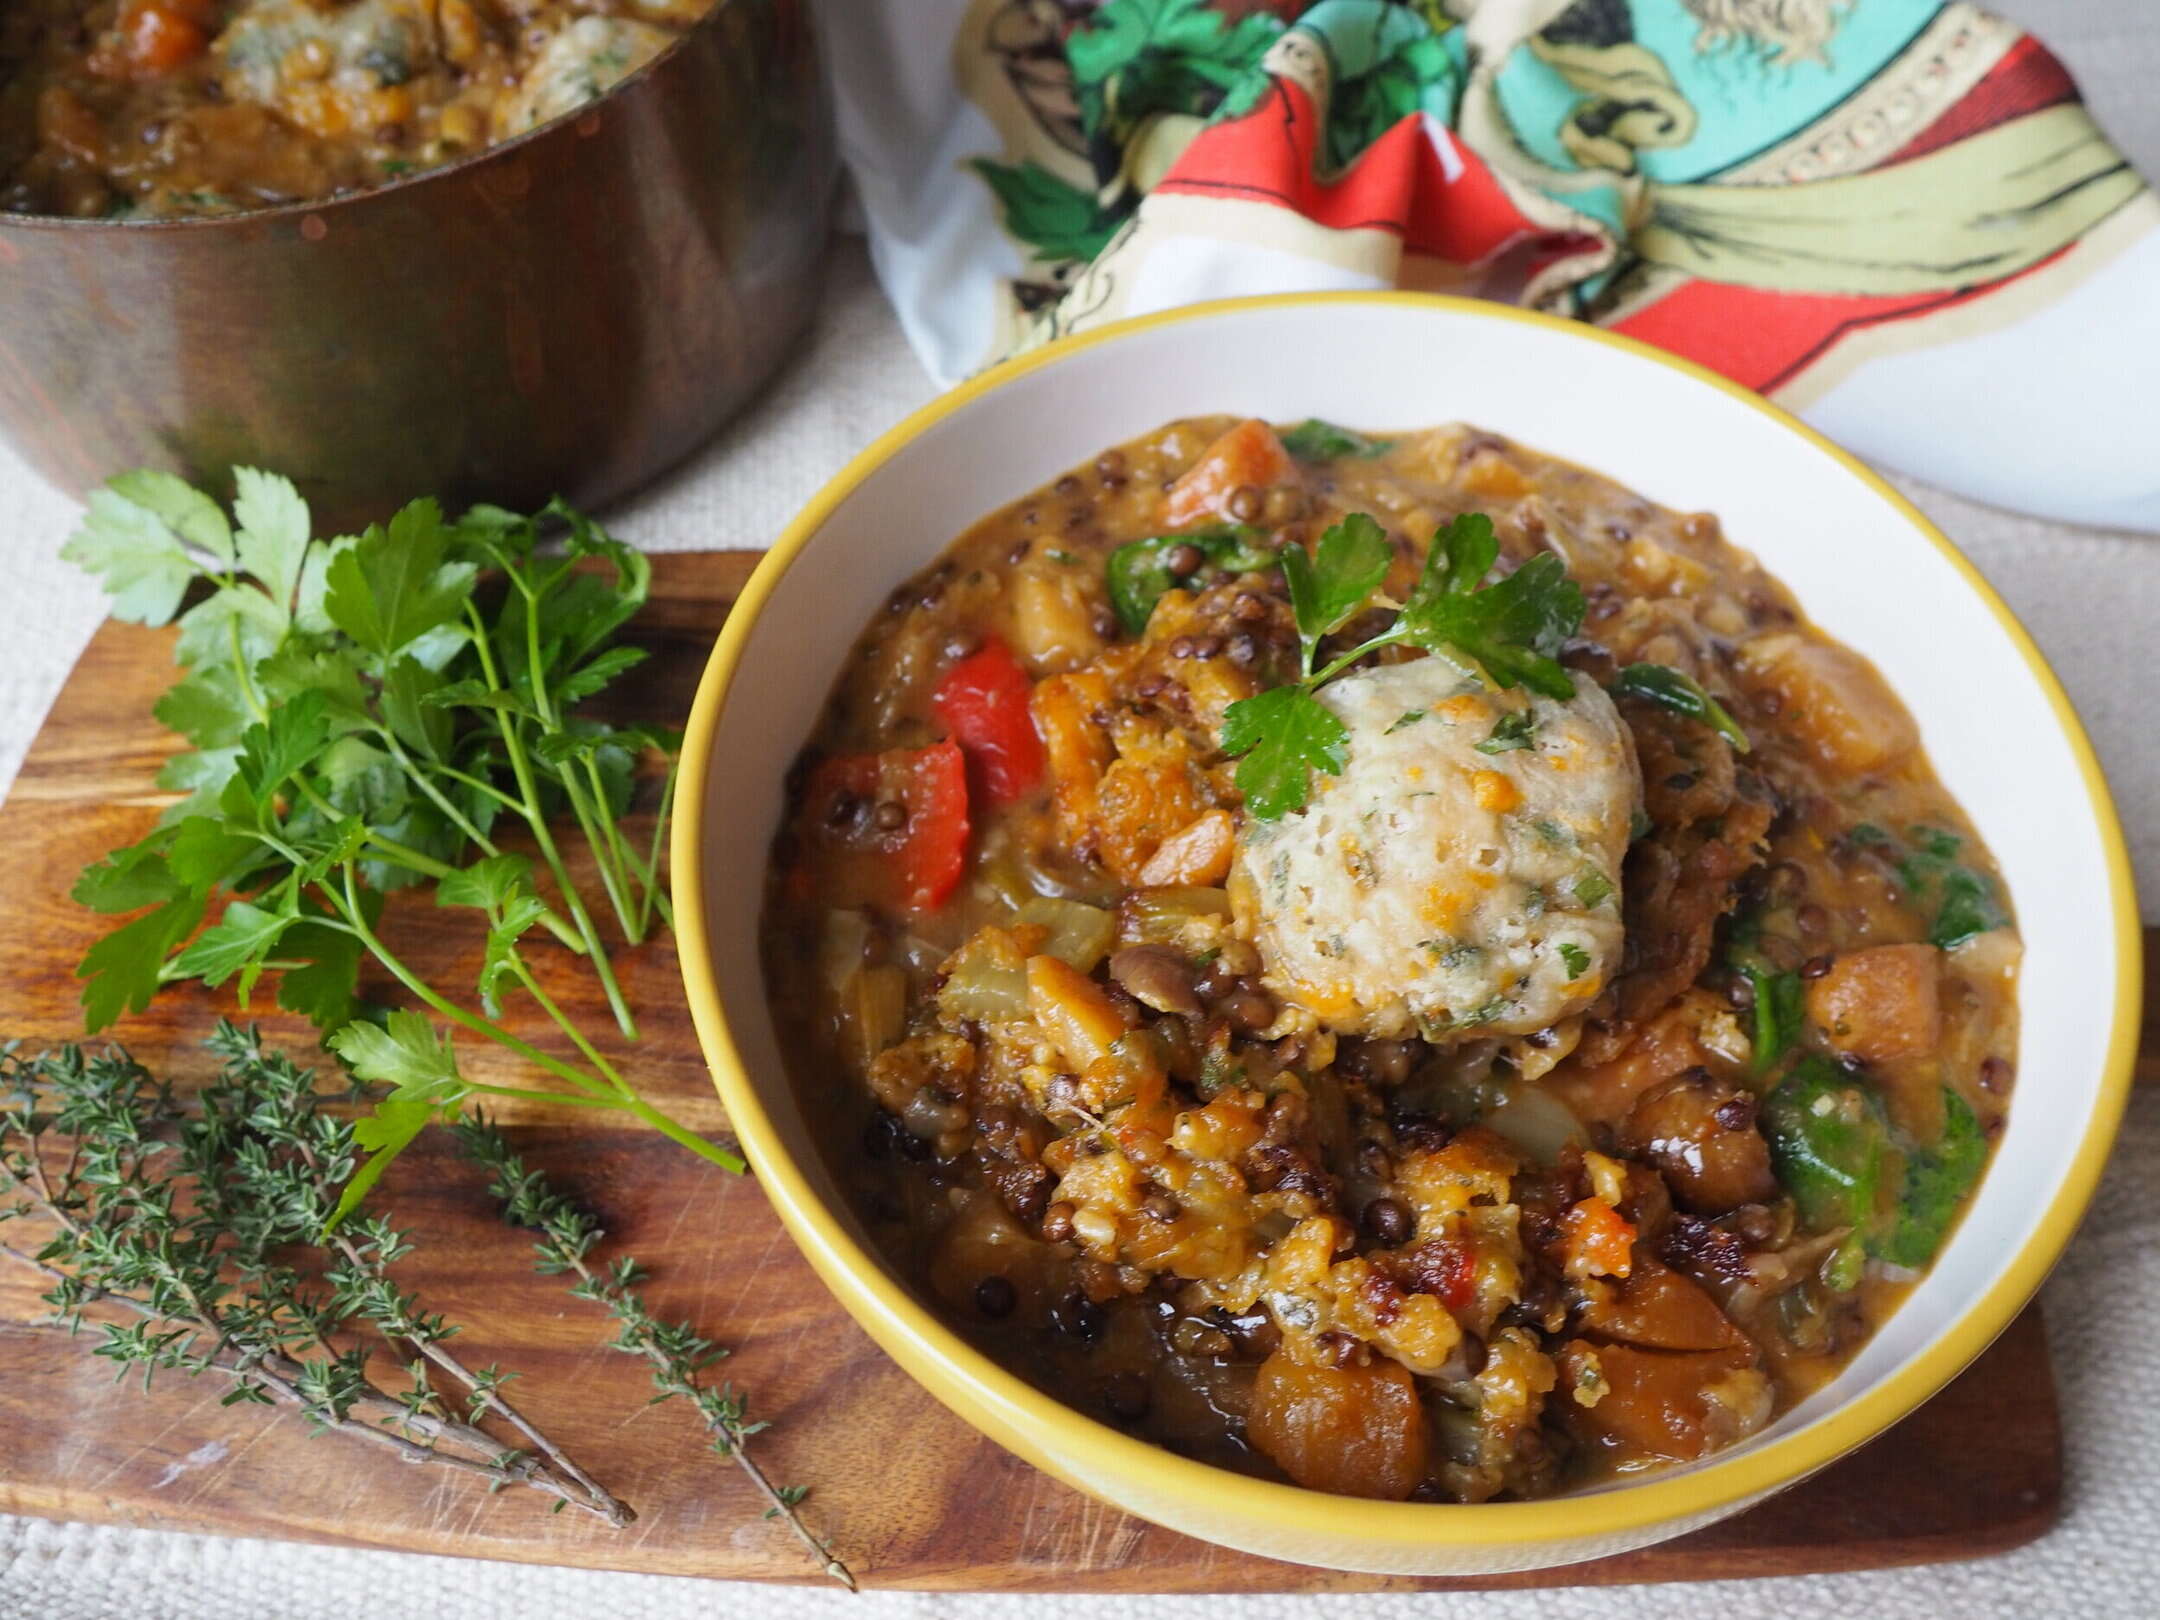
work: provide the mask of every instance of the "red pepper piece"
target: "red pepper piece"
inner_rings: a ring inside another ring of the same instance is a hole
[[[830,757],[814,768],[805,789],[801,821],[819,862],[835,870],[862,861],[861,880],[886,905],[917,910],[936,909],[950,896],[963,874],[970,827],[964,758],[958,745],[948,740],[922,749]]]
[[[1460,1313],[1470,1305],[1474,1296],[1475,1258],[1469,1246],[1446,1239],[1431,1239],[1419,1244],[1405,1255],[1406,1271],[1402,1284],[1412,1291],[1436,1295],[1451,1312]]]
[[[933,707],[952,738],[965,751],[990,802],[1003,805],[1024,797],[1040,783],[1044,770],[1044,751],[1029,709],[1033,683],[1005,643],[992,639],[976,652],[954,664],[941,680],[933,696]]]

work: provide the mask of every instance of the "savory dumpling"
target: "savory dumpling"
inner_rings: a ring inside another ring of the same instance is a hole
[[[595,99],[666,49],[678,36],[674,32],[642,22],[588,14],[551,39],[524,74],[515,90],[495,105],[492,131],[498,140],[522,133]]]
[[[1567,701],[1493,688],[1440,657],[1428,657],[1363,671],[1322,688],[1317,696],[1348,728],[1346,764],[1340,776],[1316,774],[1307,807],[1272,822],[1246,817],[1230,885],[1240,921],[1261,952],[1268,987],[1339,1034],[1432,1040],[1536,1032],[1583,1011],[1616,970],[1621,950],[1620,870],[1641,790],[1631,740],[1606,693],[1583,678]]]
[[[282,106],[295,86],[328,83],[349,91],[399,85],[434,64],[436,56],[432,8],[414,0],[360,0],[331,8],[304,0],[249,0],[231,15],[215,45],[223,66],[223,87],[229,98]]]

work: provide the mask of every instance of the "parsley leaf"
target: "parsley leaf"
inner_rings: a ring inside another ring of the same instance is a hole
[[[1612,896],[1615,887],[1604,873],[1594,868],[1586,868],[1573,880],[1572,891],[1577,902],[1585,909],[1593,909]]]
[[[327,1043],[361,1080],[390,1085],[395,1096],[437,1103],[454,1101],[466,1088],[448,1031],[438,1036],[424,1014],[401,1008],[389,1013],[381,1026],[360,1020],[333,1034]]]
[[[470,563],[447,561],[450,533],[434,500],[413,501],[393,516],[387,527],[372,526],[328,566],[323,608],[331,622],[360,646],[386,660],[430,632],[450,624],[460,615],[476,572]]]
[[[1589,968],[1591,960],[1588,952],[1580,945],[1573,942],[1563,942],[1556,949],[1567,970],[1567,981],[1574,982]]]
[[[381,684],[381,700],[384,719],[399,741],[428,760],[447,760],[455,727],[451,711],[427,700],[447,683],[442,674],[408,655],[402,655],[386,669]]]
[[[61,556],[99,577],[111,600],[110,611],[118,620],[155,626],[170,622],[199,569],[177,537],[157,515],[108,487],[90,493],[83,523],[63,546]]]
[[[279,941],[280,956],[299,965],[289,966],[280,975],[276,999],[280,1007],[308,1018],[318,1030],[334,1030],[349,1024],[357,1014],[359,964],[365,948],[357,936],[346,930],[304,917],[289,928]]]
[[[392,1088],[370,1114],[354,1122],[356,1144],[371,1151],[371,1157],[354,1174],[329,1224],[334,1226],[432,1119],[456,1106],[470,1091],[459,1069],[449,1032],[437,1036],[424,1015],[408,1010],[391,1011],[381,1026],[357,1020],[330,1036],[327,1044],[345,1061],[359,1079],[385,1084]]]
[[[207,553],[220,564],[232,564],[235,554],[231,526],[215,501],[171,473],[148,469],[138,469],[116,475],[106,485],[116,496],[153,515],[184,543]]]
[[[197,748],[237,746],[250,718],[230,664],[220,662],[192,672],[165,692],[153,708],[155,718],[168,729],[179,733]]]
[[[243,977],[239,998],[243,1007],[266,958],[286,929],[297,919],[294,913],[268,910],[241,899],[230,902],[218,923],[203,931],[173,962],[172,971],[178,975],[199,978],[213,989],[238,972]]]
[[[1747,736],[1723,705],[1690,676],[1667,666],[1649,663],[1634,663],[1621,670],[1609,689],[1615,697],[1631,696],[1641,698],[1675,713],[1707,724],[1725,737],[1736,752],[1745,753],[1752,747]]]
[[[206,906],[202,895],[183,892],[101,938],[85,955],[75,973],[87,981],[83,993],[86,1029],[93,1034],[111,1025],[123,1014],[143,1011],[162,984],[161,971],[168,955],[200,922]]]
[[[1533,712],[1525,710],[1503,715],[1496,721],[1487,738],[1472,745],[1476,751],[1490,756],[1512,751],[1531,749],[1534,745],[1536,721]]]
[[[1249,756],[1238,777],[1242,787],[1248,770],[1260,791],[1247,790],[1249,806],[1260,820],[1274,819],[1306,804],[1312,769],[1340,773],[1347,730],[1310,695],[1365,656],[1390,645],[1410,644],[1480,670],[1506,689],[1520,684],[1557,700],[1573,696],[1574,683],[1556,656],[1581,623],[1584,600],[1557,557],[1542,553],[1489,587],[1481,584],[1499,556],[1490,518],[1463,513],[1434,537],[1420,580],[1391,626],[1315,670],[1317,647],[1358,613],[1386,577],[1394,555],[1385,532],[1373,518],[1360,512],[1330,527],[1311,556],[1287,546],[1280,557],[1302,646],[1300,682],[1262,695],[1226,709],[1223,742],[1226,753]],[[1491,754],[1531,745],[1527,716],[1498,724],[1479,750]],[[1414,723],[1422,711],[1409,711],[1388,729]]]
[[[1342,721],[1301,685],[1276,687],[1230,705],[1225,711],[1222,740],[1226,754],[1243,757],[1236,773],[1237,784],[1253,813],[1262,820],[1273,820],[1305,804],[1314,768],[1338,775],[1344,767],[1348,732]]]
[[[169,900],[182,891],[168,862],[168,851],[174,835],[172,827],[161,827],[137,844],[117,850],[83,871],[70,893],[75,902],[103,914],[125,913]]]
[[[230,831],[222,821],[208,816],[188,816],[170,824],[171,836],[166,858],[171,875],[185,888],[204,892],[233,882],[264,855],[258,839]]]
[[[168,824],[215,812],[225,788],[235,775],[240,751],[237,746],[209,748],[174,755],[160,770],[157,777],[159,787],[186,795],[160,818]]]
[[[243,587],[220,589],[180,615],[176,659],[184,664],[197,666],[236,659],[250,665],[273,651],[287,630],[285,613],[258,590]]]
[[[556,694],[559,703],[570,704],[584,702],[602,691],[620,675],[643,663],[650,654],[642,647],[614,646],[605,650],[557,683]]]
[[[395,1097],[380,1099],[371,1112],[352,1121],[354,1145],[369,1151],[369,1156],[350,1176],[325,1227],[326,1231],[336,1228],[363,1201],[395,1159],[439,1113],[434,1104]]]
[[[1397,623],[1402,639],[1436,654],[1468,656],[1504,689],[1522,685],[1556,700],[1574,696],[1574,684],[1556,656],[1581,624],[1585,600],[1556,555],[1541,553],[1489,587],[1478,588],[1499,555],[1490,518],[1481,513],[1464,513],[1434,538],[1423,573]]]
[[[1302,646],[1302,666],[1308,677],[1312,672],[1318,644],[1353,617],[1385,578],[1395,556],[1382,527],[1367,514],[1353,513],[1325,531],[1310,557],[1299,546],[1286,546],[1280,557]]]
[[[267,808],[273,795],[296,773],[316,759],[330,737],[326,701],[321,691],[311,690],[272,710],[267,720],[250,726],[244,734],[237,773],[258,808]]]
[[[1394,441],[1373,439],[1317,418],[1310,418],[1281,435],[1281,443],[1292,456],[1305,461],[1326,461],[1349,457],[1368,458],[1379,456],[1393,447]]]
[[[306,503],[289,480],[246,467],[234,468],[236,494],[232,509],[239,525],[235,548],[239,565],[260,582],[271,601],[288,611],[293,606],[310,540],[310,515]]]

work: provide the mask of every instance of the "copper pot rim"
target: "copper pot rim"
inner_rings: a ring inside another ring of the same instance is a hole
[[[84,219],[58,215],[0,212],[0,235],[20,231],[44,233],[202,233],[354,209],[395,194],[403,194],[474,171],[547,138],[633,91],[683,51],[701,31],[717,25],[719,19],[736,6],[737,0],[713,0],[706,11],[672,43],[604,93],[506,141],[487,145],[452,161],[393,178],[380,185],[323,198],[290,202],[228,213],[157,219],[102,218]]]

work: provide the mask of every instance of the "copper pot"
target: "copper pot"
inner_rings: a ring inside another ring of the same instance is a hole
[[[555,494],[596,507],[644,482],[701,444],[764,381],[803,330],[816,302],[837,169],[831,113],[803,0],[723,0],[676,44],[599,100],[513,142],[365,194],[226,217],[138,223],[0,216],[0,430],[53,483],[77,493],[132,465],[158,466],[223,491],[232,465],[261,465],[294,478],[327,528],[355,527],[418,493],[531,507]]]

